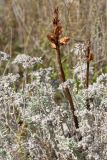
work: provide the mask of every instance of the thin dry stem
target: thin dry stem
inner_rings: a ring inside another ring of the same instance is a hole
[[[90,51],[90,40],[88,43],[87,49],[86,53],[87,51],[86,59],[87,57],[87,64],[86,77],[86,87],[88,90],[89,86],[89,75],[90,61],[90,54],[91,56]],[[87,109],[90,110],[90,105],[88,96],[88,92],[87,94],[87,100],[86,101]]]

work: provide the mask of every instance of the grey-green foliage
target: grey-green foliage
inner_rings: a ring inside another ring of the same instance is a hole
[[[78,90],[75,79],[75,75],[73,80],[68,79],[65,83],[60,84],[58,80],[53,80],[51,74],[55,71],[51,68],[40,68],[34,71],[34,66],[42,63],[40,58],[36,58],[30,57],[26,55],[19,55],[16,59],[9,63],[13,65],[14,62],[16,66],[22,65],[23,69],[22,77],[18,74],[8,73],[0,76],[0,149],[1,147],[0,153],[1,159],[8,160],[17,159],[17,157],[21,160],[39,160],[43,159],[52,160],[100,160],[107,160],[107,150],[106,146],[107,136],[106,131],[107,133],[107,118],[106,120],[107,112],[107,74],[103,74],[97,77],[96,81],[89,85],[88,89],[84,89],[84,81],[80,81]],[[75,129],[71,111],[68,103],[63,93],[64,88],[69,87],[72,95],[75,108],[75,114],[78,118],[79,122],[79,128]],[[88,97],[90,105],[90,111],[86,107],[86,101]],[[54,97],[61,92],[60,101],[57,102],[56,97]],[[4,57],[1,62],[8,60],[4,53]],[[77,72],[80,78],[83,74]]]

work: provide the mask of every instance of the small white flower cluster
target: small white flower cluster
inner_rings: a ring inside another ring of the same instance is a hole
[[[72,51],[73,51],[75,55],[80,57],[81,56],[85,56],[86,54],[86,45],[84,43],[78,42],[80,43],[76,43],[74,46]]]
[[[74,74],[77,78],[77,79],[81,80],[81,83],[83,83],[86,77],[86,71],[87,67],[86,63],[80,63],[82,64],[78,63],[74,68]],[[90,77],[92,77],[93,73],[93,67],[91,66],[89,70]]]
[[[67,79],[65,82],[60,84],[58,88],[58,89],[62,91],[66,88],[70,88],[74,83],[75,82],[71,79]]]
[[[19,54],[21,55],[16,55],[18,56],[14,59],[13,64],[20,64],[24,67],[22,68],[26,68],[25,69],[33,67],[35,64],[41,64],[42,62],[41,57],[39,58],[33,57],[33,58],[30,56],[23,54]]]
[[[5,75],[0,77],[1,84],[2,83],[6,84],[5,83],[11,84],[9,83],[14,83],[15,82],[19,79],[20,75],[18,74],[15,75],[11,73],[9,73],[9,74],[5,76]]]
[[[107,73],[103,74],[103,73],[98,77],[97,78],[97,83],[102,83],[106,85],[107,81]]]
[[[87,62],[86,64],[87,60],[87,54],[86,56],[87,52],[87,45],[86,47],[85,43],[83,43],[79,42],[81,43],[76,43],[74,49],[73,48],[73,52],[77,57],[77,61],[78,61],[75,67],[74,68],[74,75],[76,79],[80,81],[80,86],[84,86],[84,83],[86,79],[87,67]],[[92,78],[94,71],[94,69],[91,65],[89,68],[89,78]]]
[[[10,59],[10,55],[4,52],[0,51],[0,61],[6,61]]]
[[[43,69],[41,69],[36,72],[32,72],[31,75],[33,77],[37,79],[38,79],[38,81],[42,80],[43,82],[43,79],[49,81],[50,80],[50,76],[53,70],[50,66],[49,68]]]
[[[88,98],[91,99],[96,98],[97,100],[97,102],[101,102],[103,100],[103,96],[106,101],[107,86],[107,74],[101,74],[98,78],[97,76],[96,82],[95,82],[91,85],[89,85],[88,89],[83,89],[82,92],[83,95],[86,99],[88,93]]]

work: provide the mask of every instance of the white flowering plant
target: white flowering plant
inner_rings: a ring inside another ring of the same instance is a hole
[[[64,83],[60,83],[58,80],[52,79],[52,75],[54,71],[54,69],[50,67],[48,68],[40,68],[34,71],[33,66],[43,63],[41,58],[31,57],[26,55],[20,54],[16,58],[9,63],[10,67],[14,62],[16,66],[17,65],[21,64],[23,68],[23,76],[18,73],[9,73],[0,76],[0,143],[0,159],[7,160],[20,159],[27,160],[25,159],[32,160],[32,159],[39,160],[43,159],[56,160],[86,160],[106,160],[107,156],[107,113],[107,74],[102,73],[101,75],[97,77],[96,82],[89,84],[88,88],[84,87],[80,87],[78,91],[75,78],[77,73],[79,78],[79,74],[83,71],[85,75],[86,71],[86,67],[82,70],[77,71],[77,67],[74,67],[74,79],[67,79]],[[64,89],[68,87],[72,95],[75,108],[75,115],[77,116],[79,123],[79,128],[75,128],[72,113],[69,107],[69,101],[68,103],[64,94]],[[60,93],[60,102],[54,99],[57,92]],[[80,85],[85,86],[85,77],[84,75],[84,81],[81,81]],[[90,109],[87,108],[87,97],[90,107]],[[5,53],[6,61],[9,56]],[[1,58],[2,63],[5,59]]]

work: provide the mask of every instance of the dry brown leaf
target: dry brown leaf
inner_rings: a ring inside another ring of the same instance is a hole
[[[51,47],[54,49],[56,49],[56,45],[53,43],[51,43]]]
[[[91,52],[88,59],[88,61],[90,61],[94,60],[94,56]]]
[[[47,35],[48,40],[52,42],[52,43],[55,42],[55,39],[53,35]]]
[[[64,37],[60,39],[59,43],[62,45],[66,45],[67,43],[70,39],[69,37]]]

